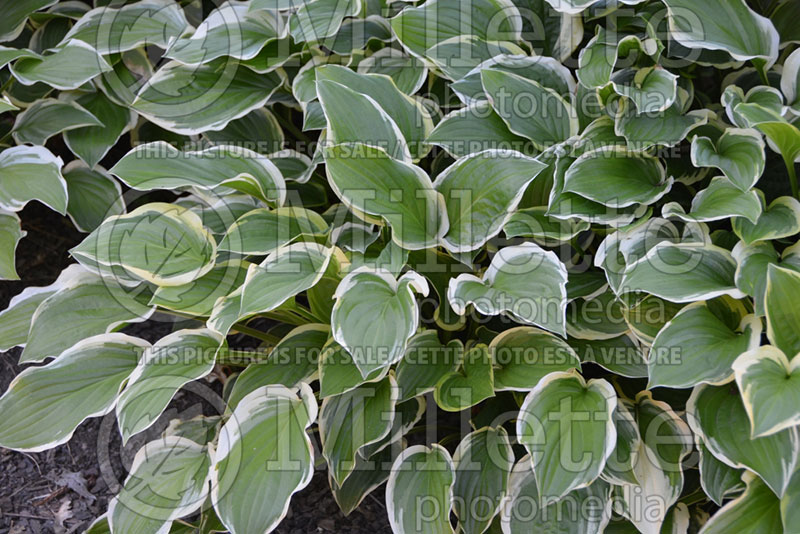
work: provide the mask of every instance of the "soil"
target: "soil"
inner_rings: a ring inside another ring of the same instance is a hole
[[[203,381],[194,383],[178,394],[166,412],[151,429],[122,446],[114,415],[89,420],[80,425],[68,443],[44,452],[32,454],[20,453],[0,448],[0,534],[65,534],[80,533],[97,517],[104,513],[110,500],[119,490],[135,453],[144,443],[159,436],[170,420],[179,416],[184,419],[201,413],[214,414],[208,398],[219,394],[220,382]],[[0,309],[4,309],[12,297],[26,287],[48,285],[71,261],[67,251],[83,238],[73,227],[70,220],[36,203],[32,203],[20,213],[26,235],[17,248],[17,268],[21,281],[0,282]],[[348,517],[343,516],[331,495],[324,464],[307,487],[293,497],[289,513],[275,532],[282,534],[295,534],[329,532],[357,534],[391,533],[386,516],[383,487],[377,489]],[[153,342],[172,331],[174,325],[162,319],[129,326],[124,332]],[[6,391],[10,382],[24,367],[16,365],[21,349],[13,349],[0,355],[0,394]],[[1,414],[6,418],[14,414]]]

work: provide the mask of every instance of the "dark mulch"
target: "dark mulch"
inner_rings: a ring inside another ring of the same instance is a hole
[[[211,414],[215,411],[206,399],[219,393],[219,382],[194,383],[188,391],[179,393],[169,408],[152,429],[134,438],[123,448],[113,414],[84,422],[67,444],[37,454],[24,454],[0,448],[0,534],[57,534],[80,533],[98,516],[102,514],[124,480],[135,452],[146,442],[159,436],[171,418],[190,418],[201,413]],[[33,202],[20,215],[28,235],[21,241],[17,251],[17,267],[22,281],[0,283],[0,309],[4,309],[11,297],[31,285],[39,286],[50,284],[70,261],[68,250],[82,239],[82,235],[74,230],[69,220]],[[323,465],[307,488],[294,496],[288,516],[276,531],[280,534],[331,532],[357,534],[382,534],[391,532],[385,515],[384,490],[380,488],[367,497],[360,507],[348,517],[343,516],[332,497]],[[162,320],[132,325],[124,331],[152,342],[172,331],[174,325]],[[24,368],[16,365],[21,349],[13,349],[0,355],[0,393],[5,392],[10,382]],[[13,417],[13,414],[0,414],[0,417]]]

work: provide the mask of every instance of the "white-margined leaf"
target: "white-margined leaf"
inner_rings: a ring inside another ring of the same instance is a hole
[[[103,168],[98,166],[92,169],[80,160],[74,160],[63,168],[63,177],[67,185],[68,199],[67,212],[77,229],[86,232],[90,232],[102,224],[106,217],[119,215],[125,213],[126,209],[120,185]]]
[[[34,145],[43,145],[52,136],[65,131],[88,126],[103,126],[102,122],[90,112],[75,102],[64,101],[51,98],[43,98],[36,101],[17,116],[12,131],[13,138],[19,144],[28,143]]]
[[[19,280],[19,276],[16,270],[15,263],[17,243],[28,233],[22,230],[19,216],[14,212],[4,210],[0,208],[0,280]]]
[[[438,406],[446,411],[455,412],[462,411],[474,406],[490,397],[494,396],[493,365],[492,358],[485,344],[480,344],[464,351],[464,355],[459,369],[448,373],[441,377],[437,383],[434,392],[434,398]]]
[[[760,134],[753,130],[747,129],[729,128],[715,141],[705,136],[697,136],[692,141],[691,159],[694,166],[701,167],[713,167],[721,170],[734,185],[743,191],[747,191],[754,186],[764,172],[765,166],[765,144]]]
[[[534,325],[565,336],[566,283],[567,279],[566,268],[552,251],[546,251],[532,242],[517,246],[506,247],[497,253],[482,278],[469,274],[463,274],[450,280],[446,296],[457,314],[464,315],[469,304],[484,315],[498,315],[508,311],[516,319],[524,323]]]
[[[205,274],[189,283],[175,286],[161,286],[157,288],[150,300],[150,304],[178,312],[201,316],[210,316],[216,301],[234,291],[244,282],[250,262],[239,260],[230,260],[215,263],[214,267]]]
[[[357,71],[361,74],[384,74],[391,77],[398,89],[409,95],[416,93],[422,86],[427,77],[428,71],[423,62],[412,56],[408,55],[397,49],[388,47],[380,50],[358,63]]]
[[[696,194],[692,200],[690,212],[686,213],[682,206],[676,202],[671,202],[662,207],[662,215],[667,218],[675,217],[688,221],[706,222],[734,218],[744,218],[755,224],[762,212],[761,201],[756,191],[752,190],[744,192],[726,177],[719,176],[712,179],[708,187]]]
[[[81,41],[73,40],[55,49],[51,49],[47,55],[40,55],[36,54],[18,59],[9,69],[15,79],[24,85],[30,86],[40,82],[60,90],[72,90],[77,88],[101,74],[113,70],[107,61],[91,46]]]
[[[617,400],[613,387],[607,381],[594,379],[587,382],[576,372],[567,373],[555,372],[542,379],[528,395],[521,407],[516,429],[518,440],[530,453],[539,493],[544,504],[559,500],[573,490],[589,486],[600,474],[616,443],[616,430],[612,416]]]
[[[211,498],[218,516],[231,534],[265,534],[274,530],[287,513],[291,496],[310,483],[314,470],[313,446],[305,430],[316,420],[318,409],[313,393],[308,385],[301,383],[298,388],[290,389],[283,386],[265,386],[252,392],[241,401],[220,432],[213,469]]]
[[[800,203],[797,199],[787,196],[775,198],[768,206],[764,207],[762,212],[755,224],[744,218],[736,218],[732,220],[731,224],[734,231],[744,242],[750,244],[758,241],[779,239],[795,235],[800,232]]]
[[[337,485],[330,474],[328,478],[333,496],[340,509],[345,516],[349,516],[369,494],[387,481],[390,475],[390,469],[395,459],[400,452],[399,448],[404,446],[402,442],[397,442],[398,447],[391,446],[378,451],[367,459],[363,458],[361,454],[357,454],[354,470],[341,486]]]
[[[707,448],[700,437],[695,436],[699,453],[699,462],[700,482],[704,492],[716,504],[721,507],[726,498],[740,493],[744,486],[740,481],[744,470],[736,469],[717,459]]]
[[[629,98],[634,104],[637,112],[644,114],[663,112],[672,106],[678,98],[678,76],[662,68],[650,67],[648,68],[623,70],[613,78],[612,85],[615,92],[620,95]]]
[[[730,532],[739,532],[743,534],[763,534],[784,531],[781,519],[781,502],[775,495],[771,489],[752,473],[743,474],[742,479],[746,485],[746,490],[738,497],[730,501],[711,517],[701,530],[702,534],[726,534]]]
[[[290,19],[290,33],[294,41],[299,43],[306,42],[315,42],[336,34],[340,29],[345,16],[356,16],[361,10],[362,0],[315,0],[310,2],[302,2],[298,10]]]
[[[663,111],[649,112],[637,112],[630,100],[624,100],[619,106],[615,119],[615,132],[626,139],[628,149],[633,152],[642,152],[658,146],[673,147],[679,144],[689,135],[691,131],[706,124],[712,115],[706,110],[699,110],[684,112],[679,102],[675,102],[672,106]]]
[[[79,157],[91,168],[95,167],[118,141],[124,133],[131,129],[136,123],[136,114],[129,109],[118,105],[110,100],[101,90],[96,92],[84,94],[77,97],[75,102],[90,112],[101,122],[103,126],[88,126],[67,130],[63,136],[64,142],[73,153]]]
[[[514,212],[505,223],[503,230],[506,236],[510,238],[519,237],[527,237],[531,238],[542,246],[556,246],[561,243],[569,241],[582,232],[591,228],[588,222],[575,219],[558,219],[548,216],[546,206],[520,209]]]
[[[0,26],[0,42],[12,41],[18,37],[23,30],[29,16],[36,11],[46,8],[56,3],[58,0],[21,0],[8,5]]]
[[[568,339],[570,345],[583,362],[592,362],[618,375],[633,378],[643,378],[648,376],[647,363],[647,350],[636,339],[632,334],[625,334],[615,338],[604,340],[592,340]]]
[[[398,400],[401,402],[432,391],[440,379],[447,374],[456,370],[461,362],[463,355],[463,344],[458,340],[453,340],[445,345],[441,343],[436,330],[422,330],[409,339],[403,357],[398,363],[396,369],[396,379],[400,392]]]
[[[364,378],[350,353],[344,348],[333,340],[328,340],[320,356],[319,365],[320,397],[321,399],[346,393],[366,382],[375,382],[383,379],[389,373],[389,366],[377,369]]]
[[[77,427],[88,418],[104,415],[112,410],[123,384],[134,370],[142,354],[151,345],[143,340],[119,333],[111,333],[85,338],[61,354],[58,359],[43,367],[28,368],[16,377],[0,400],[0,405],[4,413],[15,413],[14,417],[5,417],[0,424],[0,446],[16,450],[36,452],[51,448],[68,441]]]
[[[797,304],[800,297],[800,272],[775,265],[769,265],[768,270],[765,297],[765,308],[767,323],[767,336],[773,345],[782,351],[788,357],[792,358],[800,352],[800,308]]]
[[[784,268],[800,272],[800,250],[797,245],[786,248],[783,253],[779,256],[771,242],[767,241],[758,241],[749,245],[741,242],[736,245],[732,252],[737,261],[736,284],[738,288],[753,299],[755,313],[759,316],[765,315],[765,299],[769,265],[779,265]]]
[[[62,214],[66,213],[67,207],[67,186],[61,174],[63,163],[61,158],[54,155],[43,146],[17,146],[3,150],[0,154],[0,172],[3,178],[0,188],[0,209],[11,211],[20,211],[30,200],[37,200]]]

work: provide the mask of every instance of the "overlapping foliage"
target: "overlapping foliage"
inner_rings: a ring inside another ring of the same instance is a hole
[[[28,365],[0,399],[0,447],[38,452],[66,442],[86,418],[115,413],[123,441],[152,428],[178,391],[196,379],[222,382],[220,414],[173,423],[137,453],[123,489],[89,531],[131,534],[226,531],[253,534],[273,531],[317,468],[326,470],[334,497],[345,515],[385,482],[387,521],[395,533],[755,533],[798,532],[800,518],[800,205],[795,164],[800,158],[800,10],[795,0],[404,0],[94,1],[17,0],[5,3],[0,21],[1,142],[0,163],[0,278],[18,279],[13,252],[25,233],[18,213],[33,199],[69,217],[86,238],[70,252],[76,261],[51,286],[26,288],[0,315],[0,349],[22,346],[20,362]],[[174,331],[153,344],[123,332],[130,323],[174,320]]]

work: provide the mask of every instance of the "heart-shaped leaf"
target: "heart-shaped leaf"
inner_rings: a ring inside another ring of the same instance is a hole
[[[444,375],[437,383],[434,392],[434,398],[441,409],[448,411],[461,411],[473,406],[494,395],[494,386],[492,363],[492,358],[486,346],[481,344],[466,351],[463,358],[461,369]]]

